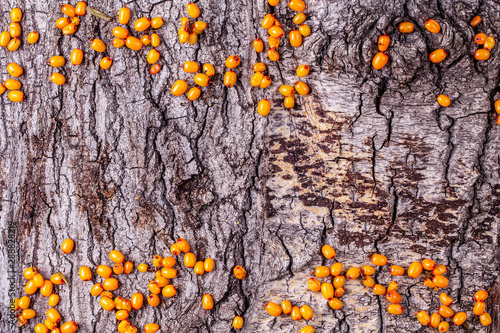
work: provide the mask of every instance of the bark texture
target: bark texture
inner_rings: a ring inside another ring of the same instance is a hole
[[[13,104],[3,95],[0,105],[0,218],[1,232],[0,271],[8,270],[7,227],[12,220],[16,229],[15,284],[17,296],[23,295],[22,269],[34,264],[46,279],[59,270],[67,276],[72,288],[58,287],[62,319],[79,321],[81,332],[115,332],[114,312],[104,312],[89,291],[92,283],[79,281],[78,267],[111,264],[107,253],[116,248],[135,263],[150,262],[155,254],[165,255],[176,238],[187,238],[198,258],[213,257],[217,269],[200,277],[180,264],[177,296],[154,309],[148,306],[130,318],[139,327],[154,320],[167,332],[229,332],[234,315],[242,315],[246,322],[241,332],[297,332],[307,323],[271,317],[264,311],[265,302],[287,299],[297,305],[309,304],[316,314],[310,323],[319,332],[432,332],[418,324],[415,314],[419,309],[434,313],[439,307],[438,293],[407,277],[397,277],[406,310],[400,317],[387,314],[385,298],[376,296],[358,280],[347,283],[343,311],[332,311],[321,295],[308,291],[306,282],[316,266],[326,263],[319,250],[327,242],[337,250],[337,258],[346,268],[368,264],[370,253],[383,253],[393,263],[408,267],[411,262],[428,257],[447,265],[450,285],[446,290],[455,300],[454,311],[468,311],[471,332],[487,332],[471,314],[475,290],[493,287],[498,280],[498,227],[500,208],[500,126],[495,125],[493,101],[499,97],[500,47],[494,47],[489,61],[476,62],[471,54],[479,47],[472,40],[478,31],[499,37],[500,5],[493,0],[481,1],[312,1],[307,1],[307,21],[313,32],[300,48],[291,48],[285,37],[280,48],[281,62],[272,64],[264,53],[257,55],[250,44],[254,38],[268,39],[259,22],[266,13],[273,12],[289,32],[294,14],[283,1],[272,10],[265,1],[197,1],[208,27],[195,46],[181,45],[176,35],[187,1],[130,2],[131,22],[140,16],[164,16],[165,24],[159,31],[162,72],[150,78],[145,48],[139,52],[109,47],[105,54],[113,58],[111,70],[99,71],[100,55],[92,50],[87,39],[98,38],[111,43],[111,30],[118,22],[107,23],[86,13],[75,36],[63,36],[52,27],[61,13],[56,2],[44,0],[0,1],[2,30],[7,29],[9,12],[16,4],[23,7],[23,44],[18,52],[0,51],[1,78],[7,79],[6,64],[14,60],[26,70],[21,79],[26,96],[25,102]],[[171,96],[170,86],[183,77],[191,84],[193,75],[184,73],[179,66],[187,60],[216,64],[217,74],[198,102]],[[312,70],[306,80],[312,93],[298,99],[292,112],[282,108],[277,86],[296,83],[295,67],[308,63]],[[9,276],[2,273],[0,288],[0,332],[27,332],[44,317],[46,302],[38,293],[32,303],[39,315],[20,331],[8,323]],[[69,85],[58,87],[50,82],[51,69],[44,61],[59,53],[68,59],[72,48],[85,50],[83,65],[61,67]],[[148,296],[147,284],[152,275],[135,272],[118,277],[123,286],[114,294],[129,297],[137,290]],[[376,41],[383,30],[392,38],[389,64],[381,71],[371,70],[371,59],[377,51]],[[251,66],[259,60],[266,63],[274,84],[266,90],[250,89]],[[223,88],[224,59],[234,53],[241,57],[236,86],[230,89]],[[498,287],[494,287],[486,307],[494,319],[493,332],[498,332]],[[92,6],[114,17],[122,4],[117,1],[88,2]],[[274,106],[268,118],[257,115],[255,109],[260,98],[269,98]],[[449,51],[446,60],[437,65],[428,62],[428,54],[439,47]],[[435,36],[424,29],[424,22],[431,17],[440,22],[443,31]],[[60,244],[68,236],[76,240],[75,251],[68,256],[60,253]],[[202,294],[211,293],[216,305],[208,314],[201,306]],[[396,24],[407,20],[416,23],[412,34],[399,34]],[[249,276],[241,282],[230,273],[236,264],[245,266]],[[441,109],[434,98],[441,92],[452,98],[452,106]],[[32,46],[24,42],[29,30],[40,31],[40,41]],[[384,286],[392,280],[386,267],[374,276]],[[473,30],[468,23],[474,15],[482,16],[482,23]],[[463,328],[451,327],[450,332],[464,332]]]

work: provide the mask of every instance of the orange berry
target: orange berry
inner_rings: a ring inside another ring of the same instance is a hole
[[[305,5],[304,1],[300,0],[290,0],[289,3],[289,8],[295,11],[301,12],[305,10]]]
[[[171,89],[171,93],[175,96],[180,96],[186,92],[188,86],[186,82],[183,80],[177,80],[174,84]],[[174,243],[171,247],[170,250],[173,255],[179,255],[181,251],[178,247],[178,245]]]
[[[46,316],[51,322],[56,323],[56,324],[60,322],[61,318],[60,314],[59,313],[56,309],[52,308],[51,308],[46,311]]]
[[[172,285],[165,285],[162,290],[162,294],[163,296],[168,298],[172,297],[177,293],[176,288]]]
[[[195,266],[196,262],[196,257],[193,253],[189,252],[184,255],[184,262],[185,266],[189,268],[193,268]],[[194,88],[199,89],[199,88],[194,87]],[[189,93],[187,94],[189,95]],[[187,97],[189,98],[189,96]]]
[[[393,290],[388,292],[387,291],[386,298],[390,303],[397,304],[401,303],[402,298],[400,294],[397,291]]]
[[[328,300],[332,299],[334,295],[334,288],[332,284],[327,282],[326,282],[321,285],[321,292],[324,298]]]
[[[231,71],[227,71],[224,76],[224,86],[228,87],[232,87],[235,85],[237,77],[235,72],[230,70]]]
[[[430,259],[423,259],[421,263],[423,268],[423,269],[431,271],[435,269],[436,267],[436,262]],[[438,97],[439,99],[439,96]]]
[[[380,52],[385,52],[388,48],[390,44],[390,37],[386,35],[383,35],[379,37],[378,42],[378,48]]]
[[[144,326],[144,332],[147,333],[153,333],[158,332],[160,328],[158,324],[154,323],[149,323]]]
[[[204,262],[202,261],[197,261],[194,267],[194,271],[196,275],[203,275],[204,273]]]
[[[117,279],[113,278],[107,278],[102,282],[104,290],[111,291],[115,290],[119,287],[119,283]]]
[[[453,298],[449,295],[446,293],[442,292],[441,294],[440,292],[439,299],[440,301],[443,305],[448,306],[452,304],[453,302]]]
[[[347,279],[351,280],[356,279],[360,276],[361,270],[357,267],[353,267],[347,271],[346,275]]]
[[[104,289],[102,283],[98,283],[91,287],[90,295],[91,294],[93,296],[99,296]]]
[[[203,299],[202,297],[202,302],[203,308],[207,310],[207,311],[212,309],[214,305],[214,303],[211,295],[209,294],[204,294]],[[278,306],[280,310],[281,313],[281,308]]]
[[[398,315],[402,314],[403,310],[402,306],[399,304],[391,304],[387,306],[387,311],[392,314],[394,315]]]
[[[491,317],[487,312],[483,312],[485,313],[481,314],[479,318],[481,323],[483,326],[487,326],[491,325],[492,321]]]
[[[304,24],[303,24],[299,26],[299,31],[302,36],[306,37],[310,35],[311,33],[311,29],[308,25]]]
[[[196,84],[202,87],[206,87],[209,85],[210,79],[208,76],[202,73],[196,73],[193,79]],[[180,250],[180,247],[179,248]]]
[[[372,265],[373,264],[377,266],[383,266],[387,264],[387,257],[384,256],[380,254],[374,254],[371,258]]]
[[[233,272],[236,278],[241,280],[245,278],[247,275],[247,273],[245,269],[241,266],[236,266],[235,268],[234,266]]]
[[[261,23],[262,28],[263,28],[267,30],[271,28],[274,24],[275,20],[274,16],[271,14],[267,14],[263,19]]]
[[[437,101],[441,106],[446,107],[448,107],[449,106],[451,102],[449,97],[445,95],[441,94],[437,96]],[[434,270],[434,268],[432,269],[428,269],[430,270]],[[427,260],[429,259],[425,259],[423,260]],[[428,268],[423,267],[426,269]],[[434,264],[435,266],[435,261]]]
[[[258,38],[253,41],[253,46],[255,50],[257,53],[261,53],[262,52],[264,48],[264,44],[262,40]]]
[[[147,300],[150,306],[155,307],[159,305],[160,304],[160,300],[159,296],[155,294],[151,294],[148,298]]]
[[[293,306],[292,309],[291,314],[291,318],[296,321],[297,321],[303,318],[300,312],[300,308],[297,306]]]
[[[449,324],[446,322],[444,321],[440,323],[438,327],[438,331],[440,332],[444,332],[448,331],[449,327]]]
[[[367,265],[366,265],[361,268],[361,273],[365,275],[371,276],[371,275],[375,274],[375,268],[371,266]]]
[[[445,277],[442,275],[436,275],[432,280],[433,283],[439,288],[446,288],[449,284],[449,280]]]
[[[303,23],[306,19],[306,15],[303,13],[299,13],[294,16],[293,21],[294,24],[299,25]]]
[[[425,22],[425,26],[428,31],[432,33],[436,34],[440,32],[441,28],[438,22],[432,19],[430,19]]]
[[[488,50],[484,49],[478,49],[475,53],[474,55],[475,59],[480,61],[484,60],[488,60],[490,56],[490,52]]]
[[[330,268],[330,272],[332,276],[337,276],[341,274],[343,269],[343,264],[339,262],[335,262]]]
[[[271,107],[271,103],[270,101],[266,99],[261,99],[258,104],[257,109],[258,114],[262,116],[266,116],[270,113]]]
[[[429,326],[434,327],[432,328],[436,328],[438,327],[440,322],[441,322],[441,315],[438,313],[433,313],[430,317],[430,321]]]
[[[84,16],[86,13],[86,9],[87,5],[86,2],[82,1],[79,1],[75,7],[75,14],[79,16]]]
[[[315,270],[315,275],[317,278],[321,278],[328,277],[330,274],[330,269],[326,266],[317,266]],[[284,86],[281,86],[280,89],[281,91],[281,88]],[[291,89],[291,86],[287,86],[290,87]],[[293,87],[292,90],[293,92]]]
[[[429,55],[429,57],[430,61],[434,63],[438,63],[442,61],[446,58],[447,54],[445,50],[443,49],[438,49],[434,51]]]
[[[372,61],[372,66],[377,70],[379,70],[383,68],[387,63],[389,58],[385,53],[381,52],[378,52],[374,57]]]
[[[438,310],[440,315],[445,318],[449,318],[453,316],[454,315],[454,311],[449,307],[444,305],[441,305]]]
[[[397,290],[398,286],[399,286],[397,282],[393,281],[391,281],[388,286],[387,289],[388,293],[390,291]]]
[[[267,52],[268,58],[272,61],[278,61],[279,59],[279,54],[276,49],[277,48],[270,48]]]
[[[136,310],[140,309],[142,307],[143,303],[143,295],[140,293],[138,292],[133,294],[130,301],[131,303],[131,307]]]
[[[420,262],[413,262],[408,269],[408,271],[407,273],[409,277],[416,278],[421,274],[422,270],[422,266]]]
[[[344,294],[345,290],[343,287],[338,287],[340,288],[336,288],[334,293],[335,297],[340,297]]]
[[[302,36],[298,30],[292,30],[291,32],[290,30],[289,37],[290,45],[294,47],[300,47],[302,44]],[[274,29],[272,28],[268,30],[271,31],[269,30]],[[279,38],[280,36],[276,37]],[[280,27],[279,29],[281,29]]]
[[[313,316],[313,311],[309,305],[304,305],[300,307],[300,312],[302,316],[305,320],[310,320]]]
[[[258,87],[261,83],[264,77],[264,74],[261,72],[255,72],[252,76],[250,80],[250,82],[252,87]]]
[[[284,104],[285,108],[289,109],[293,108],[295,104],[295,100],[293,96],[289,96],[284,98]]]
[[[489,50],[491,50],[495,45],[495,41],[494,37],[490,36],[488,37],[487,37],[483,45],[484,49]]]
[[[414,24],[410,22],[401,22],[399,25],[399,31],[402,33],[409,33],[413,32],[414,28]]]
[[[187,9],[188,15],[192,17],[192,18],[196,18],[199,17],[200,13],[200,10],[196,4],[192,3],[188,3],[186,7]]]
[[[336,276],[333,281],[333,284],[335,288],[339,288],[344,286],[346,280],[345,276],[341,275],[337,276]]]
[[[228,57],[225,62],[225,66],[230,69],[234,69],[235,68],[240,64],[240,60],[239,56],[235,55],[231,55],[233,56]]]
[[[431,322],[431,318],[430,317],[426,311],[425,311],[422,310],[417,313],[417,318],[421,325],[426,326]]]
[[[464,312],[459,312],[455,314],[453,318],[453,323],[458,326],[462,325],[466,320],[467,318],[467,314]]]
[[[134,29],[139,32],[140,32],[144,31],[150,27],[151,23],[151,22],[147,17],[143,17],[138,19],[134,22]]]
[[[242,317],[240,316],[235,316],[232,323],[234,329],[235,327],[236,331],[237,329],[241,329],[244,323],[244,321]]]
[[[339,310],[343,307],[343,303],[340,299],[336,298],[331,298],[333,299],[329,300],[328,304],[331,308],[335,310]]]
[[[316,292],[320,291],[321,289],[321,282],[317,279],[313,277],[312,277],[308,279],[308,287],[311,291]]]
[[[476,16],[470,21],[470,25],[473,27],[474,27],[481,23],[481,18],[480,16]]]
[[[87,281],[91,279],[92,275],[90,268],[86,266],[82,266],[79,271],[79,276],[82,281]]]
[[[477,44],[481,45],[485,42],[487,37],[489,37],[484,33],[479,33],[475,36],[474,40]]]
[[[269,87],[272,82],[272,80],[270,76],[265,76],[262,80],[259,86],[260,88],[265,89],[265,88]]]
[[[265,307],[266,311],[272,316],[276,317],[280,316],[282,312],[282,308],[277,304],[273,302],[268,302]]]
[[[483,301],[477,301],[474,306],[473,309],[474,314],[479,315],[483,314],[485,311],[485,302]]]
[[[383,286],[379,284],[375,284],[373,288],[372,287],[373,292],[377,295],[384,295],[386,292],[386,288]]]
[[[478,290],[474,295],[474,299],[476,302],[479,301],[484,301],[486,300],[488,296],[488,292],[485,290]]]
[[[404,273],[404,268],[400,266],[396,265],[392,265],[389,269],[390,274],[394,276],[402,276]]]
[[[292,305],[290,301],[286,300],[285,300],[281,302],[282,313],[283,312],[285,314],[290,314],[292,310]]]
[[[214,267],[214,260],[212,258],[208,258],[204,260],[204,268],[205,272],[209,272],[213,271]]]
[[[323,246],[321,250],[326,259],[331,259],[335,258],[336,254],[336,252],[333,247],[327,244]],[[293,93],[293,88],[290,86],[286,86],[287,88],[290,93],[288,96],[292,95]],[[281,93],[286,96],[288,95],[286,94],[285,94]],[[285,86],[281,86],[284,87],[286,87]]]
[[[143,46],[143,44],[140,39],[137,38],[133,36],[128,36],[124,44],[130,49],[137,51],[141,50],[141,49]]]
[[[365,276],[365,280],[364,278],[363,283],[366,287],[371,288],[375,285],[375,281],[374,280],[371,276]]]
[[[432,272],[433,275],[442,275],[446,273],[447,271],[447,267],[444,265],[438,265]]]

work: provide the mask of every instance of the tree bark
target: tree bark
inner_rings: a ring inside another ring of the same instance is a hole
[[[375,280],[385,286],[393,279],[399,283],[405,311],[400,317],[387,314],[385,297],[377,297],[358,280],[347,282],[342,311],[332,311],[322,296],[307,290],[307,280],[317,265],[332,264],[321,256],[321,245],[332,244],[345,268],[369,264],[369,256],[376,252],[388,256],[389,262],[407,267],[414,261],[429,258],[448,267],[449,287],[445,289],[454,299],[453,310],[468,312],[470,332],[486,332],[472,312],[474,292],[493,287],[486,307],[494,322],[491,332],[498,332],[498,225],[500,209],[500,127],[495,124],[494,100],[499,98],[500,47],[493,48],[490,60],[477,62],[471,54],[479,47],[472,40],[479,31],[498,38],[500,5],[494,1],[326,1],[307,1],[307,23],[313,31],[299,48],[291,48],[287,38],[294,14],[283,1],[273,9],[264,1],[197,2],[208,27],[194,46],[180,44],[177,35],[180,18],[187,15],[184,1],[142,1],[129,4],[132,14],[128,29],[137,37],[143,35],[133,30],[133,21],[142,16],[163,16],[165,24],[159,30],[162,71],[150,77],[146,46],[140,52],[109,46],[103,55],[91,50],[89,39],[112,40],[111,30],[115,25],[85,14],[75,35],[64,36],[52,27],[61,15],[57,2],[27,0],[23,5],[23,44],[17,52],[0,51],[3,79],[7,79],[6,64],[13,61],[25,68],[21,79],[26,97],[22,103],[11,103],[4,95],[0,104],[0,212],[3,240],[0,255],[0,272],[15,271],[1,276],[1,304],[0,332],[26,332],[45,319],[46,302],[38,292],[31,302],[39,315],[20,331],[9,322],[10,278],[15,276],[14,291],[17,298],[24,294],[23,268],[35,265],[46,279],[59,270],[68,278],[71,289],[56,287],[61,299],[57,308],[65,321],[79,321],[81,332],[114,332],[117,324],[114,313],[104,311],[89,292],[92,282],[82,282],[77,275],[80,266],[112,265],[108,253],[116,248],[136,264],[152,261],[154,254],[169,256],[169,247],[179,236],[188,240],[198,259],[213,257],[216,269],[199,277],[183,265],[178,265],[179,277],[172,281],[179,293],[157,308],[146,307],[131,314],[132,323],[141,328],[146,322],[157,322],[164,332],[229,332],[235,314],[246,320],[241,332],[297,332],[307,323],[291,321],[290,316],[270,317],[264,309],[265,302],[287,299],[295,305],[309,304],[315,312],[311,325],[319,332],[432,332],[417,322],[416,311],[438,312],[439,293],[408,277],[391,277],[386,266],[376,272]],[[214,63],[217,73],[198,101],[187,103],[187,98],[170,95],[171,84],[182,78],[192,85],[193,74],[184,73],[179,66],[186,60]],[[252,50],[251,41],[258,37],[267,40],[267,34],[260,26],[261,18],[272,11],[287,33],[279,49],[281,60],[276,63]],[[284,110],[277,86],[297,82],[295,68],[308,63],[312,71],[304,80],[311,87],[310,95],[297,97],[295,109]],[[148,296],[147,284],[154,274],[134,273],[118,276],[121,286],[114,295],[128,298],[137,290]],[[388,65],[380,71],[372,70],[371,59],[377,51],[377,38],[385,31],[391,38]],[[250,88],[251,65],[264,61],[274,82],[268,89]],[[234,53],[242,58],[235,88],[223,87],[224,60]],[[89,6],[115,17],[122,4],[116,1],[89,2]],[[262,97],[273,101],[269,117],[258,116],[255,106]],[[443,47],[449,54],[440,65],[428,62],[428,53]],[[69,62],[59,70],[49,67],[44,61],[59,53]],[[74,67],[68,60],[73,48],[84,50],[84,63]],[[75,251],[64,256],[59,247],[66,237],[76,239]],[[216,306],[208,313],[201,307],[201,298],[206,292],[212,295]],[[439,34],[430,34],[423,25],[431,17],[443,27]],[[65,74],[68,84],[60,87],[49,81],[54,70]],[[415,22],[415,32],[401,35],[396,26],[403,21]],[[3,1],[2,30],[6,30],[12,2]],[[231,271],[238,264],[246,268],[249,276],[240,282]],[[440,92],[452,98],[451,106],[443,109],[435,101]],[[24,41],[31,30],[40,31],[40,42],[31,46]],[[99,62],[105,54],[114,60],[110,70],[99,70]],[[15,229],[15,255],[10,262],[8,241]],[[474,29],[468,23],[474,15],[482,16],[482,23]],[[464,330],[451,327],[450,333]]]

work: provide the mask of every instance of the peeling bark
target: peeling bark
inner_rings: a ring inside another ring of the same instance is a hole
[[[249,44],[257,37],[267,40],[259,20],[272,11],[289,32],[294,15],[283,1],[271,10],[265,1],[197,2],[209,26],[195,46],[181,45],[176,37],[179,19],[186,15],[184,3],[177,1],[133,2],[131,22],[141,16],[163,16],[165,24],[159,31],[162,72],[150,77],[145,48],[139,52],[109,47],[105,54],[114,59],[109,71],[98,71],[101,56],[90,49],[89,37],[111,42],[114,22],[108,23],[86,14],[75,36],[62,36],[51,27],[61,14],[55,2],[27,0],[23,5],[23,40],[32,29],[40,32],[40,41],[12,53],[0,49],[0,69],[13,60],[26,69],[21,79],[26,96],[24,103],[11,104],[4,96],[0,104],[0,221],[3,244],[7,244],[9,222],[13,220],[16,231],[15,284],[18,297],[23,293],[22,269],[34,264],[46,278],[60,270],[68,277],[72,289],[58,287],[62,319],[80,322],[81,332],[110,332],[116,330],[115,314],[103,311],[89,292],[90,285],[77,278],[80,265],[110,264],[108,251],[118,248],[137,265],[157,254],[167,255],[176,237],[187,238],[198,258],[212,257],[217,269],[200,277],[182,265],[174,282],[180,292],[163,307],[147,307],[130,318],[139,327],[153,321],[176,332],[229,332],[234,315],[244,316],[245,324],[241,332],[295,332],[307,324],[286,317],[272,318],[264,311],[264,302],[288,299],[295,305],[309,304],[313,308],[315,332],[431,332],[418,324],[415,315],[418,310],[433,312],[439,307],[438,293],[407,277],[397,278],[406,311],[396,318],[385,311],[387,303],[356,281],[347,283],[343,311],[332,311],[321,296],[308,291],[306,282],[316,266],[327,263],[320,253],[322,243],[332,244],[345,267],[367,264],[369,255],[378,251],[403,267],[426,256],[447,265],[450,285],[446,290],[454,299],[454,310],[468,311],[471,332],[487,332],[472,315],[474,291],[492,287],[487,309],[494,321],[491,332],[498,332],[498,228],[500,200],[500,127],[495,124],[493,101],[499,98],[499,47],[493,48],[490,60],[477,63],[471,55],[477,47],[472,37],[480,31],[498,37],[499,4],[492,1],[371,1],[307,1],[308,22],[313,32],[300,48],[292,49],[286,41],[280,48],[281,62],[270,63],[264,53],[257,56]],[[179,78],[193,79],[178,67],[186,60],[213,63],[217,71],[213,84],[203,90],[202,98],[192,104],[170,95],[170,86]],[[296,82],[295,67],[308,63],[312,71],[306,79],[312,94],[298,98],[292,112],[282,108],[277,86]],[[61,70],[69,84],[61,88],[49,82],[52,69],[43,62],[56,53],[68,59],[72,48],[84,49],[85,58],[82,66],[65,65]],[[135,270],[131,275],[118,277],[122,285],[116,294],[128,298],[137,290],[147,294],[148,276]],[[382,30],[392,38],[389,64],[379,72],[370,66]],[[274,84],[268,89],[250,89],[251,65],[265,61]],[[235,87],[227,90],[222,84],[225,58],[236,53],[242,58]],[[8,323],[9,278],[3,273],[0,285],[2,304],[0,327],[1,332],[17,331]],[[88,4],[113,17],[121,6],[120,2],[106,1]],[[260,98],[269,98],[274,106],[269,117],[261,117],[254,112]],[[448,50],[448,59],[437,65],[428,62],[428,54],[439,47]],[[67,236],[76,240],[75,252],[63,257],[58,247]],[[441,23],[442,32],[434,36],[425,30],[424,21],[433,17]],[[397,32],[397,24],[405,19],[415,23],[415,32],[405,35]],[[235,279],[231,271],[236,264],[245,266],[249,274],[243,282]],[[209,292],[216,304],[208,314],[201,306],[202,294]],[[3,1],[0,25],[6,28],[10,9],[17,4]],[[452,98],[452,106],[441,109],[434,99],[441,92]],[[375,274],[376,282],[387,285],[392,279],[386,268]],[[1,246],[0,271],[8,270],[8,248]],[[37,293],[32,306],[41,315],[47,303]],[[481,15],[483,22],[474,30],[467,24],[474,15]],[[28,324],[29,329],[42,320],[39,316]]]

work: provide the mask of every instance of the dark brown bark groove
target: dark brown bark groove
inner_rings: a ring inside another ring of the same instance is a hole
[[[266,12],[273,12],[289,32],[294,14],[283,1],[272,10],[265,1],[198,1],[202,19],[210,25],[195,46],[180,45],[176,34],[186,3],[177,1],[131,2],[132,21],[141,16],[163,16],[165,24],[159,31],[162,72],[150,78],[145,52],[108,47],[106,54],[115,60],[109,71],[98,71],[101,56],[90,49],[89,37],[111,42],[114,22],[108,23],[86,14],[75,36],[63,36],[52,28],[60,13],[56,2],[27,0],[22,6],[23,46],[16,53],[0,50],[1,78],[6,79],[5,65],[13,60],[24,67],[23,83],[26,101],[12,105],[4,95],[0,103],[0,215],[3,244],[7,244],[9,220],[15,222],[17,255],[15,261],[17,297],[23,292],[22,268],[36,266],[46,278],[60,270],[68,277],[72,289],[58,288],[61,299],[58,309],[66,320],[81,322],[81,332],[115,332],[115,314],[103,311],[89,292],[90,284],[78,280],[78,267],[109,263],[108,252],[117,248],[137,264],[158,254],[165,255],[176,237],[187,238],[198,258],[213,257],[217,269],[199,278],[182,265],[177,279],[178,295],[158,308],[147,307],[131,317],[138,326],[154,321],[175,332],[229,332],[234,315],[242,315],[246,322],[241,332],[295,332],[307,324],[286,317],[272,318],[264,311],[264,302],[288,299],[297,305],[309,304],[316,313],[311,324],[320,332],[431,332],[418,324],[415,315],[418,310],[437,311],[438,293],[407,277],[399,279],[405,314],[395,317],[385,311],[386,301],[375,296],[358,281],[347,283],[343,311],[332,311],[321,296],[307,291],[306,282],[315,267],[325,262],[319,251],[323,243],[332,244],[345,267],[368,264],[368,256],[376,251],[387,256],[390,262],[406,266],[427,256],[448,266],[450,285],[446,290],[455,300],[454,310],[468,311],[471,332],[487,332],[471,314],[475,290],[495,286],[486,307],[494,319],[493,332],[498,331],[498,225],[500,210],[500,126],[495,125],[493,101],[500,98],[499,83],[500,55],[497,45],[488,61],[476,62],[471,55],[477,47],[472,36],[481,31],[498,38],[500,7],[495,1],[307,1],[308,22],[313,31],[300,48],[280,47],[281,62],[270,63],[264,53],[257,56],[250,44],[255,37],[267,38],[259,23]],[[187,60],[216,64],[217,74],[198,102],[189,103],[170,94],[170,86],[179,78],[193,79],[178,67]],[[296,82],[295,67],[308,63],[313,70],[306,79],[312,94],[297,98],[297,107],[290,112],[282,108],[277,86]],[[67,65],[60,70],[69,84],[59,88],[50,82],[51,69],[43,62],[56,53],[68,57],[76,46],[86,53],[82,66]],[[381,71],[373,71],[370,64],[382,30],[391,36],[390,63]],[[251,66],[258,61],[266,62],[274,83],[268,90],[250,89]],[[138,290],[147,295],[147,276],[136,271],[132,275],[119,277],[123,298]],[[9,275],[1,274],[0,332],[17,331],[8,323]],[[233,53],[242,57],[235,88],[223,88],[224,59]],[[114,17],[122,4],[114,0],[88,4]],[[274,106],[268,118],[256,115],[255,106],[262,97],[272,100]],[[448,50],[447,60],[435,66],[428,61],[429,52],[439,47]],[[75,252],[63,257],[58,247],[67,236],[76,239]],[[431,35],[423,26],[428,17],[440,21],[443,33]],[[0,26],[6,30],[9,10],[19,3],[2,1]],[[217,305],[208,315],[201,306],[201,296],[208,291]],[[405,35],[398,33],[397,24],[405,19],[415,23],[415,32]],[[236,280],[230,270],[236,265],[246,266],[249,276],[243,281]],[[452,106],[441,109],[434,99],[441,92],[452,98]],[[29,45],[23,40],[31,29],[41,32],[39,44]],[[8,269],[8,247],[0,247],[0,273]],[[385,285],[392,280],[386,268],[376,274],[376,281]],[[42,314],[47,303],[36,295],[33,309]],[[474,30],[468,23],[474,15],[481,15],[484,21]],[[21,331],[29,331],[43,317],[39,316]],[[452,326],[450,332],[465,331]]]

